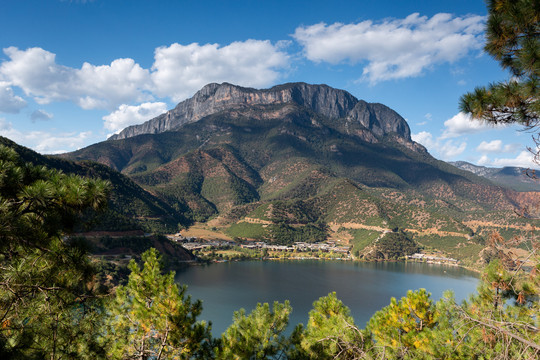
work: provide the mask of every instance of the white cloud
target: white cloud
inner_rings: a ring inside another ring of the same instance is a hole
[[[161,102],[154,103],[144,103],[137,106],[122,105],[115,111],[108,115],[103,117],[105,128],[116,133],[128,126],[142,123],[159,115],[167,111],[167,107],[165,103]]]
[[[385,20],[379,23],[365,21],[355,24],[336,23],[329,25],[321,23],[310,26],[302,26],[297,28],[293,36],[304,48],[305,57],[315,62],[323,61],[335,64],[347,61],[351,63],[368,62],[363,71],[363,77],[372,83],[388,80],[419,76],[426,69],[435,64],[447,62],[451,63],[463,57],[473,50],[481,48],[484,41],[482,37],[485,18],[481,16],[454,17],[450,14],[440,13],[430,18],[414,13],[403,19]]]
[[[436,144],[433,139],[433,135],[430,133],[425,131],[419,132],[421,133],[411,135],[412,140],[421,144],[428,148],[433,148],[437,145]]]
[[[31,148],[41,153],[50,154],[57,153],[61,153],[77,149],[83,146],[87,140],[92,134],[91,132],[63,132],[29,131],[20,131],[14,128],[11,123],[0,117],[0,135],[8,138],[17,143]]]
[[[467,134],[477,133],[496,128],[494,125],[484,122],[477,120],[473,120],[470,115],[460,112],[454,116],[450,119],[444,122],[445,129],[441,137],[443,139],[458,137]]]
[[[83,108],[110,108],[120,103],[135,101],[138,102],[152,99],[152,96],[147,92],[149,85],[149,71],[136,64],[133,59],[125,58],[127,59],[116,59],[109,65],[94,66],[88,63],[84,63],[81,69],[77,71],[83,96],[79,100],[79,105]]]
[[[497,167],[512,166],[528,168],[533,168],[538,169],[540,164],[536,164],[533,160],[533,154],[528,151],[523,151],[515,158],[498,158],[493,160],[492,164]]]
[[[3,50],[10,59],[0,64],[0,76],[12,86],[20,87],[27,96],[33,97],[35,101],[41,104],[45,104],[55,101],[72,101],[84,109],[112,109],[122,103],[147,100],[151,98],[147,91],[150,84],[150,75],[148,70],[142,68],[131,59],[116,59],[109,65],[96,66],[85,62],[80,69],[71,68],[56,63],[56,55],[41,48],[30,48],[26,50],[20,50],[15,47],[10,47]]]
[[[452,140],[448,140],[442,144],[440,137],[435,140],[431,133],[425,131],[419,132],[421,133],[411,135],[412,140],[421,144],[425,146],[430,152],[434,152],[438,153],[441,158],[446,159],[450,159],[459,155],[464,152],[467,146],[466,142],[462,142],[458,145],[454,144]]]
[[[441,155],[443,159],[451,159],[457,156],[462,154],[465,150],[467,146],[466,142],[462,142],[458,145],[455,145],[452,140],[448,140],[443,144],[439,147],[438,151],[440,155]]]
[[[210,44],[201,45],[194,43],[187,45],[175,44],[155,49],[155,60],[151,69],[144,69],[131,58],[116,59],[108,65],[95,65],[85,62],[80,69],[65,66],[57,63],[55,54],[38,47],[21,50],[15,47],[4,48],[4,52],[9,59],[0,63],[0,111],[16,112],[27,103],[21,98],[13,95],[12,87],[18,87],[40,104],[47,104],[53,102],[70,101],[85,109],[103,109],[112,110],[123,104],[130,104],[151,101],[157,97],[168,97],[176,101],[183,100],[210,82],[229,82],[245,86],[262,87],[273,84],[280,76],[279,70],[286,68],[289,62],[289,56],[280,49],[287,44],[282,42],[275,45],[268,41],[249,40],[242,42],[234,42],[228,45]]]
[[[503,148],[501,140],[494,140],[489,142],[483,141],[479,144],[476,150],[483,153],[497,153],[501,152]]]
[[[491,165],[491,161],[488,156],[484,154],[481,157],[477,162],[478,165],[485,166]]]
[[[507,144],[503,146],[502,140],[494,140],[489,142],[483,141],[479,144],[476,150],[483,153],[511,153],[516,151],[523,146],[519,144]]]
[[[14,95],[13,91],[7,82],[0,81],[0,112],[7,113],[18,113],[22,108],[26,107],[27,103],[24,99],[19,96]]]
[[[35,122],[39,120],[49,120],[53,118],[53,115],[43,110],[35,110],[35,111],[31,113],[30,117],[33,122]]]
[[[248,40],[244,42],[234,42],[226,46],[221,47],[217,44],[210,44],[200,45],[196,43],[185,45],[175,43],[167,47],[160,47],[155,50],[155,61],[152,68],[152,76],[156,94],[163,97],[167,96],[176,101],[183,100],[208,83],[213,82],[229,82],[240,85],[254,87],[262,87],[274,83],[280,76],[278,70],[287,67],[289,60],[289,56],[280,50],[280,45],[274,45],[269,41]]]
[[[444,123],[446,128],[441,136],[435,137],[430,133],[426,131],[422,131],[416,134],[411,134],[411,138],[415,141],[423,145],[433,154],[438,158],[445,160],[455,160],[467,150],[467,142],[453,139],[462,134],[464,134],[483,131],[494,127],[480,123],[478,124],[469,120],[467,115],[461,113]],[[499,167],[506,166],[517,166],[535,168],[540,166],[532,161],[533,157],[529,152],[523,151],[515,158],[499,158],[494,160],[488,155],[491,154],[513,153],[524,146],[520,144],[504,144],[502,140],[497,139],[489,141],[483,141],[476,147],[477,155],[475,156],[469,152],[467,155],[469,158],[479,156],[478,165]]]
[[[522,144],[518,144],[514,143],[515,144],[508,144],[503,147],[503,151],[501,151],[505,153],[509,153],[516,152],[519,148],[520,150],[523,146]]]

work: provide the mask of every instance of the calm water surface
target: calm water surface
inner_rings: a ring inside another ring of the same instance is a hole
[[[290,324],[307,323],[308,315],[314,301],[334,291],[342,302],[349,307],[357,325],[363,327],[374,313],[389,304],[391,297],[402,298],[409,289],[426,288],[434,299],[439,299],[445,290],[453,290],[458,301],[463,300],[476,290],[478,279],[475,273],[456,267],[415,263],[360,263],[345,261],[332,261],[301,260],[297,261],[254,261],[232,262],[190,267],[177,271],[176,279],[178,283],[188,285],[188,292],[193,298],[203,300],[203,312],[199,319],[212,321],[213,335],[217,337],[232,323],[233,312],[244,307],[248,313],[260,302],[268,302],[290,300],[293,311],[290,317]]]

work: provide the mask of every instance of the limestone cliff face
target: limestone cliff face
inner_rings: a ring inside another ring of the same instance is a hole
[[[393,110],[384,105],[376,103],[368,103],[364,101],[358,101],[355,106],[347,115],[347,122],[358,123],[370,130],[377,136],[381,136],[394,133],[410,141],[410,130],[408,125],[404,119],[397,113]]]
[[[180,103],[173,109],[140,125],[136,125],[128,127],[116,135],[110,136],[110,140],[122,139],[144,134],[153,134],[176,129],[187,123],[195,122],[206,116],[230,109],[247,109],[252,106],[259,105],[269,105],[294,104],[305,107],[324,117],[338,121],[344,121],[356,126],[361,125],[361,131],[373,133],[372,140],[387,134],[395,134],[410,142],[410,130],[405,120],[393,110],[381,104],[373,104],[358,100],[348,92],[332,88],[325,85],[312,85],[304,83],[293,83],[276,86],[269,89],[259,90],[232,85],[227,83],[219,84],[212,83],[204,87],[191,98]]]

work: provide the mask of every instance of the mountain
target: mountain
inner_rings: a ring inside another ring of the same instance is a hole
[[[129,127],[110,139],[60,157],[76,161],[90,160],[107,165],[129,177],[137,184],[193,221],[210,221],[211,227],[235,237],[258,239],[283,243],[302,240],[316,241],[328,238],[354,245],[354,252],[361,252],[375,243],[385,232],[396,228],[404,230],[423,246],[442,250],[454,257],[474,259],[483,247],[482,243],[491,230],[499,230],[507,237],[522,232],[534,221],[527,205],[539,200],[537,193],[520,193],[494,185],[491,181],[433,158],[424,147],[411,140],[409,127],[401,116],[388,107],[359,100],[347,92],[322,85],[292,83],[261,90],[240,87],[225,83],[207,85],[189,99],[180,103],[172,110],[140,125]]]
[[[378,104],[370,104],[357,99],[346,91],[334,89],[325,85],[311,85],[303,83],[286,84],[263,90],[258,90],[236,86],[227,83],[219,84],[212,83],[204,87],[191,98],[178,104],[175,108],[163,114],[140,125],[131,126],[110,137],[110,140],[119,140],[143,134],[154,134],[178,129],[186,124],[198,121],[204,117],[227,110],[235,109],[239,111],[245,111],[252,107],[278,105],[293,103],[304,107],[323,117],[330,119],[346,119],[345,124],[359,124],[364,128],[379,136],[393,132],[397,133],[410,141],[410,130],[405,120],[398,114],[384,105]],[[371,135],[366,132],[368,142]]]
[[[499,185],[508,187],[517,191],[540,191],[540,180],[533,178],[533,172],[529,169],[518,167],[508,167],[498,168],[479,166],[463,161],[458,161],[449,163],[459,168],[473,173],[486,178]]]

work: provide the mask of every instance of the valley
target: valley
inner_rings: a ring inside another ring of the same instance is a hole
[[[495,230],[509,238],[522,235],[538,226],[537,211],[529,205],[540,202],[539,191],[520,192],[494,184],[486,179],[433,158],[423,147],[411,140],[407,122],[397,113],[381,104],[370,104],[355,98],[349,93],[323,85],[292,83],[261,90],[240,87],[225,83],[208,85],[172,110],[141,125],[130,127],[106,141],[59,157],[73,161],[92,161],[104,164],[122,173],[183,217],[177,221],[177,229],[166,225],[160,230],[170,234],[178,229],[189,229],[194,222],[220,224],[206,228],[220,229],[202,236],[249,239],[284,245],[297,241],[318,242],[328,239],[340,239],[347,242],[360,257],[380,235],[389,230],[404,231],[417,242],[454,256],[471,266],[480,260],[478,255],[486,238]],[[427,239],[434,236],[438,241]]]

